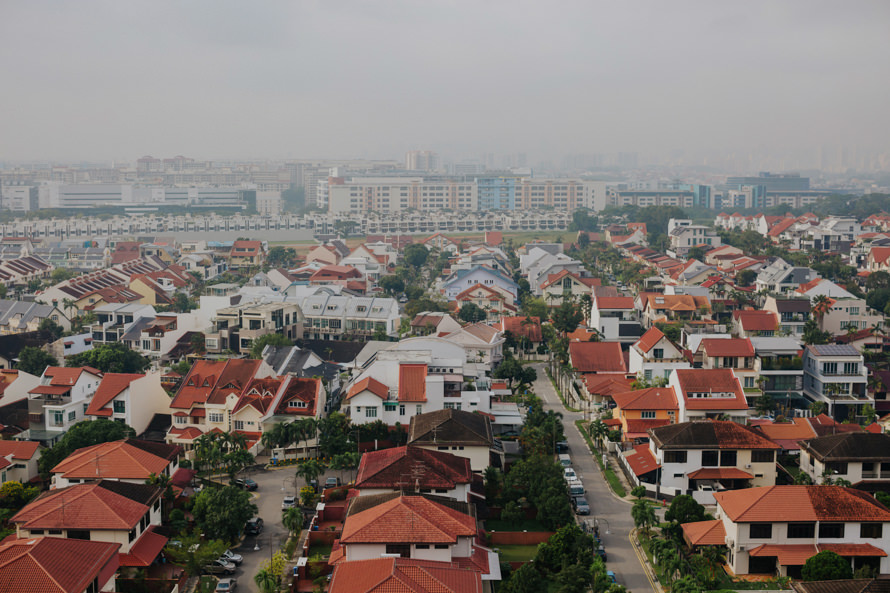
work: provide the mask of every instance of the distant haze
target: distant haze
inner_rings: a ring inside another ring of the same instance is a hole
[[[365,1],[66,1],[7,1],[0,3],[0,159],[132,160],[144,154],[165,157],[182,154],[200,159],[253,158],[403,158],[406,149],[432,149],[450,159],[473,158],[485,153],[526,152],[530,159],[558,159],[567,154],[630,151],[658,154],[765,151],[806,160],[821,148],[890,153],[890,1],[665,2]]]

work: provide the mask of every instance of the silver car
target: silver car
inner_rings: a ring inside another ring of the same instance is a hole
[[[240,565],[243,561],[243,557],[239,554],[235,553],[230,550],[226,550],[222,555],[221,558],[236,565]]]
[[[231,593],[236,590],[237,582],[235,578],[223,578],[218,581],[215,591],[218,593]]]

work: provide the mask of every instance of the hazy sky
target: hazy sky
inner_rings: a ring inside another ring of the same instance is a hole
[[[0,159],[134,159],[146,153],[161,157],[183,154],[199,158],[403,157],[405,150],[428,147],[451,157],[526,151],[531,158],[557,158],[566,153],[732,150],[808,151],[822,145],[890,150],[890,2],[784,1],[750,2],[480,1],[456,2],[363,0],[278,1],[6,1],[0,2]]]

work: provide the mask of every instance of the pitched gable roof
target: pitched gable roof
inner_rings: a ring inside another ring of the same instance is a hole
[[[490,447],[493,443],[493,437],[489,418],[481,414],[451,409],[444,409],[412,416],[410,422],[408,444],[420,445],[447,444]]]
[[[686,407],[692,409],[747,410],[748,406],[745,397],[738,380],[731,369],[676,369],[679,386]],[[690,394],[731,394],[726,397],[690,397]]]
[[[805,440],[800,443],[802,449],[821,461],[869,461],[873,460],[883,462],[890,459],[890,435],[886,434],[860,431],[815,437]]]
[[[6,593],[81,593],[89,588],[90,584],[101,575],[111,576],[117,569],[119,543],[58,538],[40,537],[42,538],[18,539],[0,544],[0,589]]]
[[[620,342],[573,342],[569,344],[570,359],[573,367],[582,373],[628,373]]]
[[[412,364],[404,363],[399,365],[398,401],[403,402],[426,402],[426,388],[427,364]]]
[[[111,416],[112,410],[105,407],[115,398],[128,388],[131,382],[137,379],[144,378],[145,374],[129,373],[106,373],[103,377],[87,408],[86,413],[88,415]]]
[[[332,593],[481,593],[483,589],[480,572],[457,566],[449,562],[443,562],[402,558],[376,558],[364,560],[341,562],[335,567],[328,591]]]
[[[181,450],[179,446],[133,439],[127,439],[118,441],[108,442],[78,449],[54,467],[51,472],[69,479],[95,479],[100,478],[119,479],[147,479],[152,473],[157,474],[163,473],[172,460],[176,458]]]
[[[663,388],[649,388],[626,392],[618,393],[611,396],[620,410],[677,410],[678,406],[676,396],[673,389],[665,387]]]
[[[32,459],[39,449],[40,443],[36,441],[22,441],[0,440],[0,458],[4,458],[12,454],[12,459],[21,460],[28,460]]]
[[[644,353],[648,353],[665,335],[658,327],[653,326],[636,342],[636,346]]]
[[[734,422],[713,420],[705,422],[687,422],[654,428],[649,431],[652,440],[658,448],[664,449],[683,448],[681,449],[700,448],[745,449],[779,449],[779,446],[754,429]]]
[[[403,446],[379,451],[369,451],[362,456],[355,484],[355,488],[397,488],[401,486],[423,488],[452,489],[458,484],[467,484],[472,482],[472,472],[469,459],[445,452],[435,451],[412,446]]]
[[[700,352],[704,352],[707,357],[754,357],[755,351],[752,343],[749,338],[730,338],[726,339],[706,338],[701,341],[698,350]]]
[[[12,517],[11,521],[21,528],[29,529],[131,530],[138,523],[149,509],[150,504],[160,496],[160,487],[103,480],[95,483],[81,484],[45,492]]]
[[[839,521],[873,521],[890,522],[890,511],[870,495],[851,488],[829,485],[790,485],[752,488],[714,493],[714,497],[725,514],[735,522]]]
[[[736,320],[744,331],[771,331],[778,329],[778,318],[772,311],[754,310],[738,310],[733,312],[733,319]]]
[[[388,397],[389,389],[387,386],[372,377],[366,377],[351,387],[347,395],[346,400],[348,400],[360,393],[365,391],[369,391],[382,399],[386,399]]]
[[[350,516],[345,522],[340,540],[341,544],[366,543],[432,543],[452,544],[457,542],[458,537],[473,537],[477,534],[475,518],[419,496],[402,496]]]

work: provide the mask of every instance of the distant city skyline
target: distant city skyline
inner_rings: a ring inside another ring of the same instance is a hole
[[[890,149],[886,58],[890,53],[890,4],[879,1],[857,3],[855,9],[832,2],[666,3],[567,2],[554,9],[553,4],[360,2],[241,4],[160,1],[122,4],[87,0],[79,3],[46,2],[4,3],[0,9],[0,68],[5,86],[0,98],[0,161],[134,160],[143,155],[197,155],[206,159],[403,158],[410,150],[433,150],[446,162],[478,158],[484,154],[527,153],[529,165],[550,161],[556,168],[569,155],[637,153],[641,163],[767,163],[772,168],[817,168],[828,162],[842,169],[844,160],[885,166]]]

